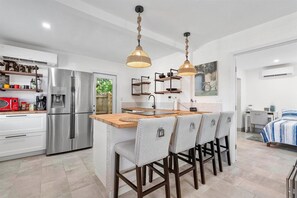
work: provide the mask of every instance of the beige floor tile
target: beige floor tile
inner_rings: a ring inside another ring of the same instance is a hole
[[[75,190],[95,183],[95,181],[86,167],[83,166],[67,171],[67,177],[69,184],[70,190],[73,191]]]
[[[41,197],[44,198],[52,198],[61,197],[69,195],[70,191],[68,182],[66,177],[62,177],[54,181],[41,184]]]
[[[55,165],[51,165],[42,167],[42,183],[46,183],[48,182],[55,181],[57,179],[61,178],[66,177],[66,176],[63,164],[53,164]]]
[[[99,190],[98,186],[96,184],[93,184],[89,185],[85,187],[81,188],[71,192],[72,196],[72,198],[104,198],[104,197]]]

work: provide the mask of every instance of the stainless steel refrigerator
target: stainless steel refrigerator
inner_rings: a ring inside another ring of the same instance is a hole
[[[67,70],[62,69],[50,68],[48,74],[48,86],[47,109],[48,116],[47,117],[47,143],[46,154],[48,155],[92,147],[93,143],[93,131],[92,122],[88,115],[92,115],[93,95],[93,75],[90,73]]]

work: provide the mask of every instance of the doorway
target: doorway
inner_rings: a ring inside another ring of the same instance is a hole
[[[116,94],[117,90],[117,77],[114,75],[96,73],[94,75],[94,90],[95,94],[94,103],[93,108],[94,106],[95,111],[94,111],[96,115],[105,114],[109,114],[116,113],[117,111],[116,98],[117,98]]]

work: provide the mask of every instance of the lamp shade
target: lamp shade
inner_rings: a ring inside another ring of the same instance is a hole
[[[151,65],[151,60],[147,53],[144,51],[140,45],[138,45],[134,51],[127,57],[127,60],[126,64],[128,67],[137,68],[143,68],[150,67]]]
[[[196,74],[197,72],[193,65],[191,64],[189,60],[185,60],[183,64],[179,67],[178,71],[178,75],[183,76],[192,76]]]

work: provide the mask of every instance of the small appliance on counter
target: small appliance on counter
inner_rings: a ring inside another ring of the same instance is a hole
[[[36,96],[36,109],[39,110],[46,110],[47,100],[46,96],[40,95],[42,96]]]
[[[19,102],[18,98],[0,97],[0,111],[18,111],[19,109]]]

